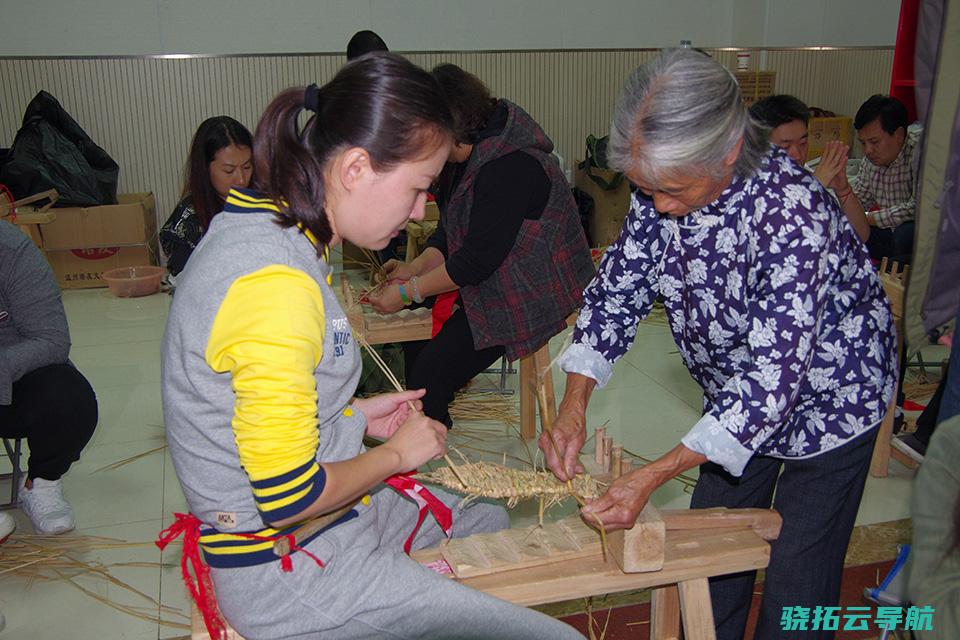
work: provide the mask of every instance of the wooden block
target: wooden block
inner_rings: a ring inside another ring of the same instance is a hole
[[[610,532],[607,537],[611,554],[621,570],[627,573],[658,571],[663,568],[666,531],[665,524],[657,509],[648,503],[638,516],[636,523],[631,529]]]
[[[611,469],[611,461],[613,442],[612,437],[603,437],[603,469],[604,473],[610,473]]]
[[[594,434],[595,460],[596,464],[602,466],[604,462],[604,456],[603,449],[605,437],[605,427],[597,427]]]
[[[672,585],[651,590],[651,627],[650,634],[651,640],[680,640],[680,628],[681,616],[678,589],[676,585]]]
[[[671,531],[715,530],[733,528],[749,528],[766,541],[776,540],[779,536],[782,525],[782,518],[776,510],[747,508],[733,509],[720,507],[707,509],[678,509],[661,511],[660,516],[664,521],[666,530]]]

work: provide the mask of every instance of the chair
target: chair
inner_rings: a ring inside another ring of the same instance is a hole
[[[20,466],[22,438],[3,438],[2,440],[6,455],[10,459],[12,470],[10,473],[0,474],[0,480],[11,479],[10,501],[5,503],[0,503],[0,510],[16,508],[19,504],[19,490],[23,471]]]

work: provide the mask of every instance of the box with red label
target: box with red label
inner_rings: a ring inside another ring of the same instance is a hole
[[[77,289],[106,287],[107,283],[101,278],[104,272],[114,268],[128,266],[157,265],[156,252],[146,245],[47,251],[47,258],[61,287],[65,289]]]
[[[41,226],[40,232],[47,257],[62,288],[94,288],[107,286],[102,277],[103,271],[122,266],[155,265],[158,259],[154,194],[148,193],[118,194],[117,204],[88,207],[60,207],[49,210],[56,216],[54,220]]]

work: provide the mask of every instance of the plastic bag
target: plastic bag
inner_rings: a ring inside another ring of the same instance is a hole
[[[102,148],[98,146],[63,108],[54,96],[41,90],[28,105],[20,128],[11,147],[9,159],[0,170],[0,182],[7,184],[18,199],[53,188],[61,195],[56,206],[91,206],[116,203],[119,166]]]
[[[615,173],[611,180],[592,169],[596,168],[609,171],[609,167],[607,162],[606,149],[609,140],[609,136],[598,138],[591,134],[586,137],[586,152],[585,159],[579,164],[579,168],[585,172],[591,180],[604,190],[616,190],[624,179],[624,174],[620,172]]]

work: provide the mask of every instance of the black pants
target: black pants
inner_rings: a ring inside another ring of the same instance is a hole
[[[787,461],[763,456],[751,459],[740,478],[735,478],[713,463],[701,464],[699,480],[692,496],[691,507],[770,508],[771,504],[781,515],[783,523],[779,539],[772,544],[755,638],[759,640],[794,638],[809,640],[834,638],[834,631],[783,631],[781,625],[783,607],[837,606],[845,554],[861,500],[877,428],[839,447],[814,458]],[[710,588],[718,640],[739,640],[743,638],[753,592],[756,571],[710,579]]]
[[[887,228],[871,227],[869,236],[866,243],[871,258],[879,260],[885,257],[897,262],[901,265],[910,265],[912,255],[915,223],[909,220],[894,228]]]
[[[449,415],[449,404],[453,401],[455,393],[462,388],[473,378],[486,369],[505,353],[504,346],[499,346],[478,350],[474,348],[473,337],[463,308],[456,311],[432,340],[403,343],[405,360],[406,386],[411,390],[424,388],[428,391],[423,398],[424,412],[427,416],[452,427],[452,422]]]
[[[31,479],[39,477],[48,480],[58,480],[79,457],[82,450],[93,434],[98,418],[98,408],[95,394],[89,383],[77,369],[69,364],[58,364],[39,368],[25,375],[13,384],[12,405],[0,406],[0,436],[7,438],[26,438],[30,452],[27,475]]]

